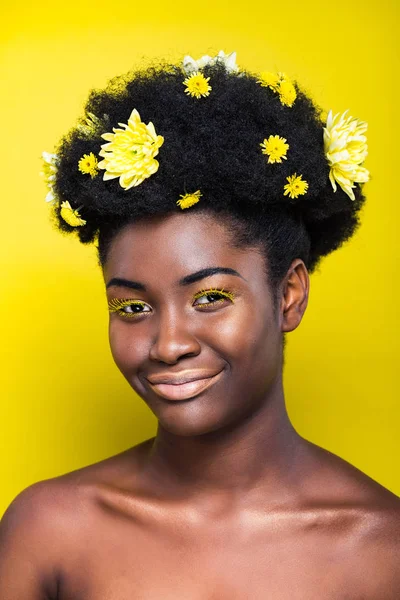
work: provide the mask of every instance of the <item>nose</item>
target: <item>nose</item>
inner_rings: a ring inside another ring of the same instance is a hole
[[[199,343],[195,336],[189,331],[185,319],[165,315],[159,322],[158,327],[157,335],[150,349],[149,355],[152,360],[169,364],[175,364],[184,357],[197,356],[200,352],[201,348]]]

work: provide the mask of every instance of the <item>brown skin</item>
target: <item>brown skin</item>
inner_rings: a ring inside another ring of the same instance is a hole
[[[116,277],[145,284],[147,292],[113,285],[107,289],[108,297],[142,300],[141,316],[130,319],[114,313],[110,319],[110,343],[115,362],[128,381],[158,418],[157,436],[103,462],[31,486],[22,492],[9,507],[0,525],[0,598],[6,600],[228,600],[398,600],[400,596],[400,499],[344,460],[302,438],[293,427],[286,411],[282,381],[282,334],[298,327],[307,305],[310,281],[304,262],[295,259],[281,285],[278,310],[274,312],[261,254],[255,249],[234,249],[223,224],[210,216],[187,212],[126,226],[113,241],[104,271],[105,283]],[[196,369],[212,374],[221,373],[212,386],[188,400],[177,402],[160,397],[146,378]],[[185,286],[177,284],[181,278],[210,266],[234,268],[242,277],[219,273]],[[213,288],[229,290],[236,298],[215,303],[215,295],[193,301],[196,291]]]

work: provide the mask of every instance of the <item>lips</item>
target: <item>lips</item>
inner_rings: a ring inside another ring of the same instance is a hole
[[[206,390],[220,379],[222,372],[211,374],[205,371],[199,372],[185,372],[174,374],[154,375],[146,379],[156,394],[169,400],[185,400],[193,397]]]

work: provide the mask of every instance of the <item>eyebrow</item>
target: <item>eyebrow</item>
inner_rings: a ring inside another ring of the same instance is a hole
[[[227,274],[236,276],[246,280],[241,274],[232,268],[222,267],[208,267],[186,276],[180,279],[178,283],[182,286],[190,285],[207,277],[217,274]],[[142,283],[121,278],[113,278],[106,284],[106,288],[113,287],[124,287],[136,290],[146,291],[146,286]]]

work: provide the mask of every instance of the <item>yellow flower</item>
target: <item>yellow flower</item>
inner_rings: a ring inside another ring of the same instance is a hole
[[[94,178],[98,173],[98,160],[92,152],[89,154],[84,154],[82,158],[79,160],[78,165],[79,171],[84,174],[90,174],[91,178]]]
[[[341,114],[336,114],[333,118],[331,110],[328,115],[326,126],[324,129],[324,148],[330,169],[329,179],[335,192],[337,188],[336,181],[345,193],[354,201],[355,197],[353,190],[355,183],[363,183],[369,181],[369,171],[359,165],[365,160],[368,153],[367,140],[365,134],[368,126],[366,122],[360,121],[350,116],[346,117],[348,110]]]
[[[182,195],[180,195],[180,200],[177,201],[177,203],[180,207],[181,209],[185,209],[190,207],[199,202],[200,198],[202,195],[199,189],[196,192],[188,194]]]
[[[53,183],[56,177],[58,161],[58,155],[46,152],[42,152],[43,165],[43,169],[41,173],[49,190],[45,198],[46,202],[52,202],[55,198],[53,187]]]
[[[287,79],[285,79],[280,82],[277,92],[278,91],[281,103],[291,108],[297,96],[295,88],[291,81]]]
[[[265,72],[260,72],[260,79],[256,81],[261,84],[261,86],[265,87],[269,87],[275,91],[277,91],[277,89],[281,80],[283,74],[279,73]]]
[[[296,198],[300,195],[306,194],[308,187],[308,183],[302,179],[302,175],[297,176],[297,172],[295,174],[287,177],[288,184],[284,185],[284,195],[289,195],[291,199]]]
[[[183,84],[187,86],[184,92],[189,95],[198,99],[202,97],[208,96],[212,88],[208,83],[210,78],[205,78],[204,75],[198,72],[195,72],[184,80]]]
[[[294,85],[286,75],[285,73],[280,72],[276,73],[268,72],[262,72],[259,79],[256,81],[264,87],[268,87],[279,94],[280,100],[282,104],[291,107],[296,99],[297,95]]]
[[[81,219],[79,214],[78,209],[73,210],[68,201],[61,203],[61,207],[60,214],[64,221],[73,227],[78,226],[82,226],[86,224],[85,220]]]
[[[286,143],[286,139],[277,135],[270,135],[268,139],[264,139],[264,141],[260,145],[262,149],[262,153],[269,156],[268,163],[282,163],[282,159],[287,159],[286,153],[290,146]]]
[[[165,139],[156,133],[153,123],[149,122],[146,126],[141,120],[138,112],[135,108],[129,117],[128,124],[118,123],[124,129],[113,128],[114,133],[105,133],[101,137],[109,142],[102,145],[99,154],[105,159],[98,163],[98,168],[105,169],[103,180],[110,180],[119,177],[119,184],[126,190],[138,185],[157,171],[159,167],[158,161],[154,158],[158,152]]]
[[[103,132],[105,128],[109,123],[109,117],[107,114],[103,114],[102,120],[92,113],[88,112],[84,122],[77,125],[77,129],[86,137],[92,137],[99,134],[102,130]]]

